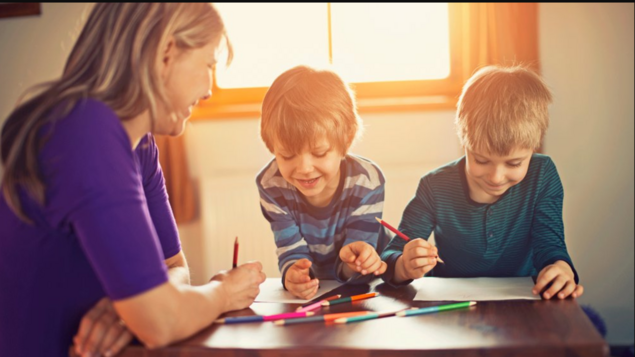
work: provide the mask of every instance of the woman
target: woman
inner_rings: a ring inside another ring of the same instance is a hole
[[[100,3],[95,5],[67,61],[62,77],[50,83],[44,91],[17,107],[10,115],[2,129],[2,161],[4,168],[0,206],[0,356],[67,356],[71,344],[82,355],[114,355],[130,341],[133,334],[149,348],[158,347],[190,336],[210,324],[222,313],[247,307],[253,302],[265,277],[260,263],[250,263],[217,275],[207,285],[192,287],[174,219],[168,201],[153,135],[180,135],[195,103],[211,95],[211,72],[220,49],[226,48],[231,61],[232,52],[221,17],[212,4],[124,4]]]

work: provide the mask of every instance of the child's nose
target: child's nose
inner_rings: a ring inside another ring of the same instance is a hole
[[[309,173],[313,171],[313,166],[312,161],[310,157],[310,155],[303,155],[300,157],[300,161],[298,166],[297,171],[304,174]]]
[[[491,173],[490,178],[490,183],[495,185],[503,183],[505,174],[504,171],[504,170],[497,168]]]

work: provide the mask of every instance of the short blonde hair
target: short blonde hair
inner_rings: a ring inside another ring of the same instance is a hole
[[[549,123],[548,105],[552,102],[552,94],[541,77],[530,69],[522,66],[505,67],[495,66],[488,66],[478,70],[465,84],[457,106],[457,113],[455,122],[459,138],[463,147],[469,150],[483,150],[489,153],[501,155],[507,155],[515,147],[525,148],[535,150],[539,148]]]
[[[354,141],[361,133],[362,129],[361,120],[357,114],[355,101],[353,92],[338,74],[330,70],[320,70],[305,66],[297,66],[282,73],[273,83],[267,92],[262,104],[261,127],[261,137],[270,152],[274,153],[274,143],[278,142],[285,149],[297,154],[303,150],[306,144],[313,147],[318,139],[325,136],[342,154],[346,154]]]

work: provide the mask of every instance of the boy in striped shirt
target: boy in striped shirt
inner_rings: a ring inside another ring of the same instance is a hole
[[[333,279],[343,282],[365,282],[385,271],[387,265],[380,259],[379,254],[390,238],[374,217],[382,217],[385,179],[379,167],[370,160],[346,153],[362,129],[351,91],[338,75],[331,71],[299,66],[282,73],[274,82],[263,100],[261,123],[261,136],[267,147],[275,157],[261,170],[256,179],[263,215],[270,223],[274,234],[283,286],[298,298],[309,299],[317,293],[319,279]]]
[[[414,197],[406,207],[399,229],[409,237],[424,237],[407,242],[395,236],[381,256],[389,266],[382,279],[393,285],[407,284],[425,274],[442,277],[495,277],[538,276],[532,292],[546,299],[553,298],[579,297],[584,292],[565,245],[562,216],[563,188],[555,166],[550,157],[534,152],[539,148],[548,124],[548,106],[552,100],[550,90],[538,75],[526,68],[489,66],[477,71],[466,83],[458,103],[456,121],[457,131],[466,156],[434,170],[422,177]],[[426,240],[433,231],[437,248]],[[436,254],[441,255],[446,264],[437,264]]]

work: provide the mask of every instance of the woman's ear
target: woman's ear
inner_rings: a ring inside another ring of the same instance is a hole
[[[175,59],[177,51],[174,37],[170,36],[165,46],[161,52],[162,59],[161,64],[161,72],[164,78],[167,74],[169,69],[172,65]]]

